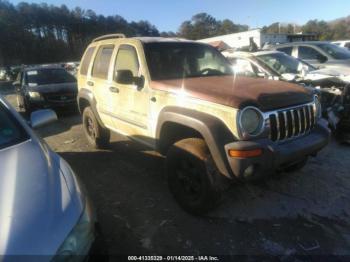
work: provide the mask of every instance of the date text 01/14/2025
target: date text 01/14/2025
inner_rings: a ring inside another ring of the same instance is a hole
[[[128,261],[219,261],[219,258],[215,256],[128,256]]]

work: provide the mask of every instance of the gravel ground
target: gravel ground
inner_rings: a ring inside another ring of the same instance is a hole
[[[81,117],[76,114],[59,114],[59,120],[53,124],[37,131],[51,147],[70,163],[72,167],[85,184],[96,207],[99,219],[108,247],[110,254],[148,255],[147,254],[197,255],[201,254],[224,255],[349,255],[350,231],[349,221],[350,209],[349,201],[350,197],[350,146],[341,145],[334,141],[314,158],[310,158],[308,164],[299,172],[281,174],[257,185],[247,184],[234,185],[227,193],[221,207],[204,217],[194,217],[184,212],[173,199],[168,190],[163,170],[164,158],[147,148],[120,135],[113,134],[110,150],[95,150],[90,148],[82,132]],[[0,84],[0,90],[10,102],[15,104],[15,97],[10,87],[6,88]]]

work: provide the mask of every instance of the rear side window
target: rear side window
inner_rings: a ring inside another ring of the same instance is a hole
[[[85,75],[87,75],[88,69],[93,53],[95,49],[95,47],[90,47],[86,52],[84,57],[83,58],[81,65],[80,74]]]
[[[292,54],[293,47],[282,47],[284,48],[279,48],[277,49],[278,51],[283,52],[291,56]]]
[[[92,76],[98,78],[107,79],[108,75],[109,66],[114,47],[114,45],[108,45],[104,46],[101,46],[97,53],[94,63],[92,72]]]
[[[127,45],[123,45],[119,47],[118,53],[116,58],[115,69],[115,76],[117,75],[117,71],[120,70],[129,70],[132,72],[133,76],[138,76],[139,68],[139,63],[137,55],[137,53],[134,47]]]
[[[320,53],[313,48],[305,46],[300,46],[298,50],[298,58],[303,59],[317,59],[320,54]]]

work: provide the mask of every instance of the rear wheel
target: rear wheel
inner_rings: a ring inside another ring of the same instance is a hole
[[[88,141],[93,147],[98,148],[104,148],[108,146],[109,144],[110,136],[110,132],[109,130],[102,127],[99,123],[90,107],[86,107],[83,112],[83,129]]]
[[[168,185],[172,194],[181,207],[188,212],[196,215],[200,215],[205,213],[216,207],[221,197],[223,190],[229,185],[229,181],[222,176],[218,171],[213,161],[207,146],[203,139],[193,138],[181,140],[173,145],[169,150],[166,161]]]

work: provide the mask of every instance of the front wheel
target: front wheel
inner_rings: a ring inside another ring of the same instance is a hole
[[[99,123],[90,107],[86,107],[83,112],[83,129],[88,141],[93,147],[98,148],[104,148],[108,146],[109,144],[110,136],[110,132],[109,130],[102,127]]]
[[[219,173],[213,161],[207,146],[203,139],[193,138],[184,139],[174,144],[169,150],[166,161],[167,177],[170,190],[176,200],[183,209],[190,213],[197,215],[204,214],[216,207],[220,199],[224,188],[228,185],[228,181]]]

